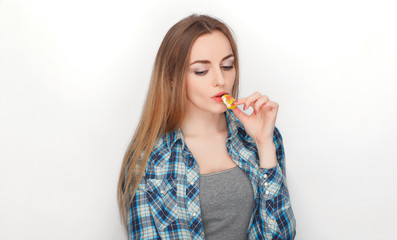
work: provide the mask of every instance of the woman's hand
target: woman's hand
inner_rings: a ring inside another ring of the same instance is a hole
[[[238,105],[244,104],[244,110],[248,109],[250,106],[253,107],[254,111],[250,116],[246,114],[236,107],[232,110],[233,112],[243,125],[247,133],[253,138],[257,145],[261,145],[269,143],[273,143],[273,136],[275,125],[279,104],[275,102],[269,100],[269,98],[265,95],[260,94],[259,92],[256,92],[251,95],[247,97],[238,99],[233,104]]]

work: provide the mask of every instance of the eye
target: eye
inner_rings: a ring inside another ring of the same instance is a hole
[[[206,70],[204,71],[197,71],[193,72],[197,75],[201,75],[199,76],[206,75],[204,74],[208,71]]]
[[[233,65],[229,66],[223,66],[222,68],[226,70],[227,71],[232,69],[233,67]]]

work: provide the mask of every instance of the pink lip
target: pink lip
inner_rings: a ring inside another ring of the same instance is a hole
[[[228,93],[224,92],[223,90],[222,92],[218,92],[214,97],[219,96],[221,96]]]
[[[222,102],[223,101],[221,97],[212,97],[213,100],[218,102]]]

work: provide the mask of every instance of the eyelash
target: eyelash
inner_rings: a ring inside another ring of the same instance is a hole
[[[200,76],[204,75],[207,71],[207,70],[203,71],[198,71],[200,72],[195,71],[195,74]],[[222,68],[227,71],[228,71],[234,68],[233,66],[223,66]]]

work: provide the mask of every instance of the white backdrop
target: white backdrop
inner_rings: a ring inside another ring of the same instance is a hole
[[[140,116],[156,52],[165,34],[173,24],[192,13],[210,14],[225,21],[234,31],[241,56],[241,98],[258,90],[280,104],[276,125],[284,138],[288,186],[297,223],[297,240],[344,240],[395,239],[397,207],[396,171],[397,167],[397,56],[396,5],[389,1],[334,1],[203,1],[123,1],[73,0],[65,1],[43,0],[0,0],[0,240],[23,239],[124,239],[116,203],[116,187],[122,158]]]

